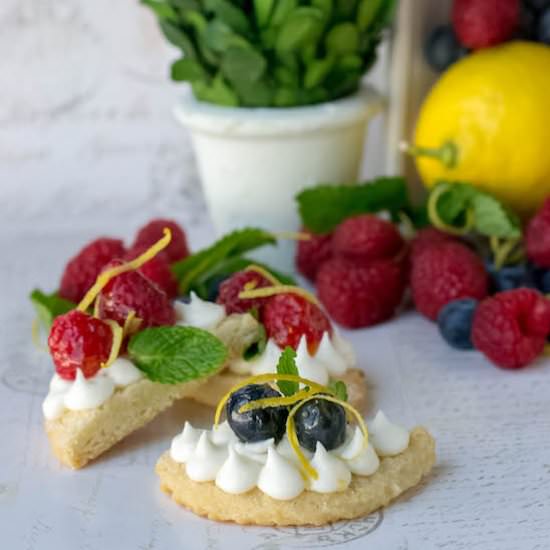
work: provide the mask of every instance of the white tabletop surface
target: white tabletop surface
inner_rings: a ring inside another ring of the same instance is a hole
[[[246,528],[203,520],[180,508],[161,492],[153,469],[156,460],[187,417],[197,422],[207,422],[211,412],[183,401],[82,471],[73,472],[62,467],[50,452],[42,424],[41,404],[53,369],[48,356],[34,349],[29,335],[33,312],[26,297],[33,286],[54,289],[65,259],[87,240],[99,233],[129,236],[149,214],[142,208],[121,218],[88,217],[69,231],[48,215],[42,223],[8,225],[0,235],[2,266],[0,273],[0,436],[0,548],[8,550],[122,550],[219,549],[346,548],[386,550],[476,549],[491,550],[541,550],[550,548],[550,361],[541,361],[522,372],[505,372],[492,367],[476,352],[454,352],[439,337],[435,326],[411,312],[376,328],[349,333],[369,380],[371,415],[380,407],[392,418],[411,427],[419,423],[429,428],[437,440],[438,462],[431,476],[388,508],[362,520],[313,529]],[[211,232],[197,211],[188,226],[193,246],[208,242]]]

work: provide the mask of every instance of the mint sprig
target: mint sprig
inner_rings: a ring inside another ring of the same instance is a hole
[[[39,289],[34,289],[31,293],[29,297],[37,314],[40,323],[43,328],[48,331],[50,329],[54,319],[58,316],[66,313],[77,307],[77,304],[60,297],[57,292],[47,294]]]
[[[348,402],[348,397],[347,386],[342,380],[336,380],[331,383],[329,387],[334,393],[336,398],[341,399],[339,400]]]
[[[280,355],[277,366],[277,373],[280,374],[294,375],[298,376],[298,369],[296,363],[296,352],[292,347],[287,346]],[[284,396],[290,396],[297,392],[299,388],[299,384],[297,382],[287,381],[278,381],[277,385]]]
[[[194,327],[171,326],[149,328],[135,334],[130,340],[128,346],[129,357],[140,370],[152,381],[167,384],[175,384],[199,379],[216,373],[224,363],[228,353],[226,348],[220,340],[208,332]]]
[[[211,277],[224,270],[226,265],[250,251],[266,245],[276,245],[276,238],[272,233],[256,228],[245,228],[226,235],[212,245],[172,265],[172,270],[179,282],[179,289],[184,294],[192,290],[200,289]]]
[[[376,213],[382,211],[389,211],[395,219],[399,212],[410,208],[410,204],[405,179],[400,177],[383,177],[372,181],[352,186],[336,185],[323,185],[303,190],[296,197],[302,222],[309,229],[315,233],[328,233],[344,220],[352,216],[367,213]]]

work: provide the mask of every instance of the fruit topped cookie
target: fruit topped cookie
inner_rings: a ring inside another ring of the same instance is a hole
[[[159,460],[156,468],[163,490],[171,494],[175,501],[208,518],[245,524],[276,525],[315,525],[363,516],[385,505],[418,482],[429,472],[435,461],[434,440],[424,428],[416,428],[410,431],[392,422],[380,411],[367,426],[359,412],[346,401],[346,386],[341,380],[329,387],[298,376],[295,352],[288,346],[280,356],[276,374],[265,374],[252,377],[235,386],[218,404],[213,429],[196,429],[187,422],[182,432],[173,439],[170,449]],[[220,423],[224,411],[227,419]]]

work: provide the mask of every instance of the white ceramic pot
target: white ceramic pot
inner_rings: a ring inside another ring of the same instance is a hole
[[[294,197],[303,188],[325,182],[336,183],[351,183],[358,180],[368,121],[382,106],[381,96],[370,88],[366,87],[354,95],[337,101],[312,106],[289,108],[228,108],[197,101],[189,92],[175,108],[175,116],[191,133],[200,175],[211,217],[219,234],[247,226],[258,226],[274,231],[297,231],[300,224]],[[281,270],[293,271],[294,243],[282,241],[276,248],[266,247],[254,255],[257,259],[270,262]]]

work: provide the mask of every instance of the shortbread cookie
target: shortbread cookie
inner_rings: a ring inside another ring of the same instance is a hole
[[[156,466],[156,471],[159,476],[162,490],[171,495],[174,500],[197,514],[214,520],[231,521],[241,524],[274,525],[278,526],[293,525],[320,525],[336,521],[361,517],[387,505],[408,489],[418,484],[423,477],[429,473],[435,462],[435,441],[424,428],[418,427],[411,431],[409,446],[399,455],[381,458],[379,469],[371,476],[353,476],[350,484],[344,491],[333,493],[319,493],[306,490],[292,500],[275,500],[256,488],[244,494],[235,495],[224,492],[212,482],[194,482],[187,476],[185,466],[174,461],[168,452],[162,455]]]

